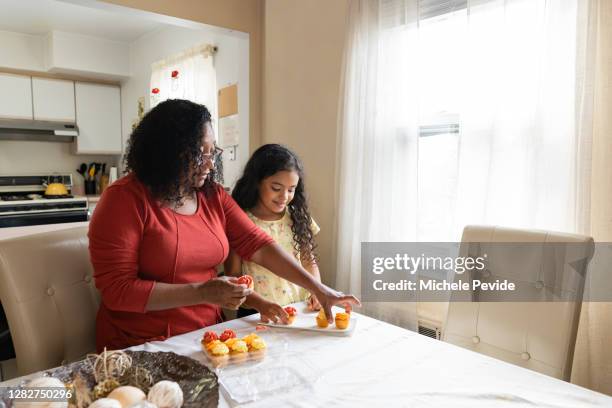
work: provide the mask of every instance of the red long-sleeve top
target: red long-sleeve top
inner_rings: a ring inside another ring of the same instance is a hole
[[[204,282],[217,276],[216,267],[226,259],[230,247],[247,260],[261,247],[274,241],[255,226],[229,195],[219,185],[210,198],[198,192],[198,209],[194,215],[182,215],[158,204],[149,191],[134,175],[129,175],[112,184],[101,197],[89,226],[89,247],[96,285],[100,292],[102,301],[97,315],[96,328],[97,349],[119,349],[188,332],[220,322],[223,316],[218,306],[204,303],[197,305],[157,311],[144,311],[156,281],[173,284]]]

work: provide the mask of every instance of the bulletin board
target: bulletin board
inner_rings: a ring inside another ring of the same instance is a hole
[[[218,96],[219,118],[223,118],[229,116],[238,114],[238,94],[237,83],[220,89]]]
[[[228,154],[231,160],[235,159],[236,146],[238,145],[240,140],[238,106],[238,92],[237,83],[220,89],[218,95],[219,119],[219,131],[218,131],[220,144],[225,148],[229,148]]]

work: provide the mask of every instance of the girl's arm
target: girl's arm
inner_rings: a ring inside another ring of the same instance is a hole
[[[330,288],[323,284],[301,266],[296,259],[286,252],[276,243],[271,243],[260,248],[254,252],[251,258],[252,261],[266,268],[279,276],[288,280],[308,290],[317,297],[330,323],[334,321],[331,312],[331,306],[338,304],[352,304],[359,305],[360,303],[358,299],[351,295],[345,295]]]
[[[319,269],[317,264],[314,260],[311,262],[303,262],[304,269],[310,273],[318,282],[321,282],[321,277]],[[321,306],[317,298],[311,293],[308,299],[307,298],[307,303],[310,310],[314,310],[317,311],[321,309]]]
[[[288,321],[288,315],[281,306],[273,302],[268,301],[260,295],[253,291],[246,299],[242,305],[244,307],[255,309],[260,313],[262,322],[267,322],[271,321],[275,323],[281,321],[286,324]],[[231,250],[224,264],[225,276],[238,277],[242,275],[242,261],[238,254]]]
[[[288,315],[284,308],[276,303],[267,300],[256,292],[254,290],[246,299],[243,305],[249,308],[256,309],[260,313],[262,322],[267,322],[271,321],[276,324],[280,321],[286,325],[288,322]]]

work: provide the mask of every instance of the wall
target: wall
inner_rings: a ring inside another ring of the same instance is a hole
[[[87,155],[76,155],[72,154],[72,143],[25,141],[14,141],[0,140],[0,175],[9,175],[48,174],[55,172],[72,173],[75,184],[83,185],[83,180],[76,171],[80,163],[101,162],[107,162],[107,168],[111,165],[116,165],[118,158],[115,156]]]
[[[321,227],[321,232],[317,238],[319,247],[320,267],[324,282],[333,283],[332,243],[335,205],[334,196],[336,142],[337,134],[337,113],[339,88],[348,2],[344,0],[327,1],[323,0],[266,0],[265,5],[263,131],[264,143],[276,142],[286,144],[298,153],[304,163],[307,174],[307,190],[313,215]]]
[[[241,140],[238,148],[236,161],[229,161],[225,156],[224,161],[224,172],[226,185],[232,185],[249,155],[249,141],[248,132],[249,128],[248,101],[249,88],[248,63],[248,38],[238,33],[223,33],[217,29],[194,29],[169,26],[143,36],[130,45],[130,55],[131,77],[122,83],[122,120],[124,143],[128,139],[131,132],[132,125],[137,117],[137,102],[139,97],[145,97],[146,109],[149,110],[150,80],[152,63],[179,53],[191,47],[204,43],[214,44],[218,46],[218,51],[214,59],[217,76],[217,86],[221,88],[229,84],[238,83],[239,94],[240,134]]]
[[[262,18],[262,0],[177,0],[170,1],[164,0],[104,0],[105,4],[122,6],[160,14],[232,29],[248,33],[250,41],[249,60],[249,128],[250,151],[261,143],[261,94]]]

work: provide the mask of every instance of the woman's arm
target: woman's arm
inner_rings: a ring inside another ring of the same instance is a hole
[[[146,311],[162,310],[205,303],[215,304],[227,309],[236,309],[245,301],[246,297],[252,293],[252,290],[247,288],[243,285],[235,284],[229,281],[229,278],[216,278],[203,283],[179,284],[172,284],[156,282],[150,295],[146,307]]]
[[[268,269],[279,276],[288,280],[308,290],[317,297],[329,321],[332,322],[331,307],[337,304],[360,304],[359,300],[351,295],[345,295],[330,288],[318,281],[313,275],[308,272],[289,254],[285,251],[276,243],[272,243],[264,246],[254,252],[251,258],[252,261]]]
[[[242,261],[238,254],[234,250],[230,249],[228,256],[224,264],[224,272],[226,276],[239,277],[242,273]]]

